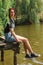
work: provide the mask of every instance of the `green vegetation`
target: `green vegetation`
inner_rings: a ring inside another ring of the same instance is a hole
[[[30,23],[28,24],[33,23],[40,23],[39,20],[40,17],[38,16],[43,10],[43,0],[0,0],[0,27],[3,28],[4,25],[5,27],[5,23],[9,21],[8,18],[8,10],[10,7],[14,7],[16,11],[16,24],[24,24],[28,23],[26,24]],[[0,31],[0,36],[2,34]],[[2,30],[2,31],[3,31],[4,30]]]

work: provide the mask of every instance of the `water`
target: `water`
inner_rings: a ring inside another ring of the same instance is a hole
[[[27,59],[23,58],[25,57],[24,47],[23,49],[23,44],[20,45],[21,49],[20,47],[20,54],[17,55],[17,62],[18,64],[16,65],[43,65],[43,24],[33,24],[31,25],[27,25],[21,26],[17,26],[15,29],[16,34],[23,36],[28,38],[31,46],[34,52],[37,52],[35,53],[42,55],[40,57],[31,59]],[[5,51],[4,62],[1,62],[0,60],[0,65],[13,65],[13,51],[9,50],[7,51]],[[12,52],[12,53],[11,54],[11,52]]]

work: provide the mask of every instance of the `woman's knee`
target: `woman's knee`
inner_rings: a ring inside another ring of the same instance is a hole
[[[28,41],[29,42],[28,38],[24,38],[24,40],[22,41],[27,42]]]

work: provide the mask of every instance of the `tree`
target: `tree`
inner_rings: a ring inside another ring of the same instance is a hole
[[[38,6],[36,6],[36,2],[37,4],[36,0],[30,0],[30,3],[28,7],[27,8],[27,18],[31,21],[33,22],[31,23],[39,23],[39,20],[37,15],[38,13],[38,8],[37,10]]]

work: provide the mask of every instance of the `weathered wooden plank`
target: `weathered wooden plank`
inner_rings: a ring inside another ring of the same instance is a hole
[[[0,45],[1,57],[1,61],[4,61],[4,50],[7,50],[12,49],[14,52],[14,65],[17,65],[17,56],[16,56],[18,52],[19,54],[20,50],[19,43],[18,42],[14,42],[9,44],[9,42],[6,42],[5,38],[0,37]]]
[[[0,46],[5,46],[7,44],[1,41],[0,42]]]

